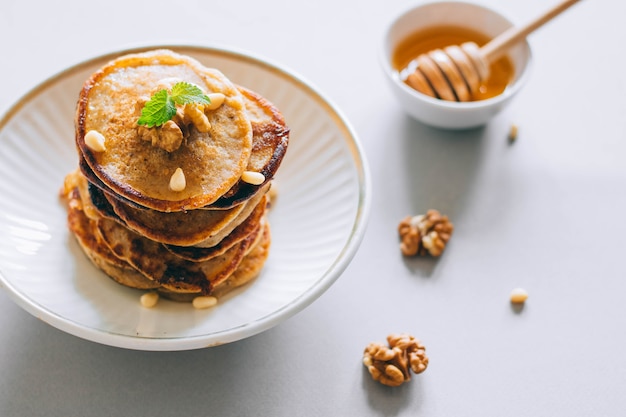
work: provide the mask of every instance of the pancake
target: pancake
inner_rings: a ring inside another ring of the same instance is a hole
[[[164,297],[178,301],[191,301],[194,297],[207,294],[193,286],[187,285],[164,285],[146,277],[127,262],[117,256],[110,249],[99,233],[97,222],[88,218],[83,209],[79,188],[74,188],[65,194],[68,199],[68,226],[87,257],[110,278],[119,284],[136,289],[150,290],[157,289]],[[220,281],[210,293],[215,296],[222,296],[234,289],[247,283],[258,276],[269,254],[269,248],[271,243],[269,226],[266,221],[262,221],[255,231],[247,236],[248,240],[248,247],[243,251],[244,256],[234,271]]]
[[[251,155],[246,170],[262,173],[265,177],[265,184],[272,180],[282,161],[287,149],[289,140],[289,130],[280,111],[270,102],[258,94],[239,85],[239,90],[243,96],[247,114],[250,119],[253,132],[253,142]],[[239,180],[228,192],[208,208],[226,208],[239,203],[251,197],[262,186],[255,186]]]
[[[213,288],[234,272],[241,262],[247,250],[253,242],[255,236],[248,237],[232,247],[221,255],[202,262],[190,262],[174,255],[159,243],[145,238],[131,231],[112,220],[104,218],[97,222],[97,228],[105,243],[117,257],[127,262],[146,276],[159,283],[162,287],[175,292],[192,292],[207,295],[211,293]]]
[[[80,93],[76,117],[76,143],[82,157],[92,172],[104,185],[115,193],[146,207],[165,212],[188,210],[208,205],[216,201],[236,184],[248,165],[252,148],[252,129],[240,91],[219,71],[205,67],[195,60],[166,50],[158,50],[144,53],[127,55],[112,61],[96,72],[86,81]],[[207,93],[222,93],[226,96],[224,104],[206,114],[211,125],[210,132],[201,133],[192,125],[182,147],[170,152],[153,145],[139,136],[137,122],[140,116],[142,104],[160,89],[159,83],[167,79],[183,80],[195,84]],[[94,152],[85,144],[85,134],[91,130],[101,133],[106,138],[106,151]],[[182,168],[186,179],[186,189],[174,192],[169,186],[170,178],[177,168]]]
[[[222,240],[217,240],[216,236],[224,237],[250,216],[255,207],[264,199],[265,192],[269,188],[269,184],[263,188],[263,192],[258,193],[251,199],[227,210],[192,210],[184,212],[176,212],[166,213],[144,208],[139,208],[123,203],[119,200],[105,194],[105,197],[115,213],[126,226],[137,233],[152,240],[163,243],[181,246],[191,246],[195,245],[212,246]]]
[[[263,201],[257,205],[251,214],[239,225],[216,245],[208,248],[194,247],[187,247],[171,245],[163,245],[172,253],[184,259],[196,262],[207,260],[220,255],[227,251],[232,246],[259,230],[261,226],[261,222],[268,206],[268,199],[266,196]]]
[[[164,244],[169,251],[182,258],[193,261],[198,261],[207,260],[222,253],[236,243],[242,240],[256,229],[262,217],[271,202],[266,192],[260,201],[253,209],[249,216],[245,217],[248,210],[244,211],[227,226],[218,233],[200,243],[207,246],[197,246],[190,247]],[[116,214],[108,200],[102,191],[88,182],[89,198],[81,197],[86,212],[93,212],[97,213],[95,219],[105,218],[113,220],[126,227],[126,223]]]
[[[205,209],[228,209],[240,204],[262,190],[264,184],[268,183],[273,178],[283,159],[288,146],[289,136],[289,129],[285,124],[283,116],[273,104],[256,93],[239,85],[238,89],[243,96],[247,116],[250,120],[253,134],[251,153],[246,170],[262,173],[265,177],[265,182],[260,185],[249,184],[239,179],[231,188],[215,202],[200,208]],[[107,193],[128,204],[132,204],[133,202],[117,194],[95,175],[83,157],[79,156],[80,169],[90,182]]]
[[[149,279],[140,273],[128,263],[116,257],[104,242],[97,231],[96,221],[90,219],[86,216],[81,204],[81,200],[78,189],[74,188],[68,196],[68,226],[82,249],[89,259],[100,269],[106,274],[120,284],[137,289],[152,289],[160,287],[159,283]]]
[[[164,244],[165,248],[178,257],[195,262],[204,261],[224,253],[234,245],[260,229],[263,218],[269,205],[269,197],[266,193],[252,212],[242,223],[238,225],[214,246],[205,248],[180,246]],[[125,227],[125,224],[114,211],[109,201],[100,190],[87,182],[79,171],[68,175],[66,180],[67,186],[76,187],[80,194],[79,201],[85,214],[95,220],[106,218],[116,221]],[[96,213],[90,216],[86,213]],[[224,230],[220,236],[225,234]]]
[[[271,244],[271,234],[269,224],[265,222],[255,244],[252,247],[243,259],[235,271],[222,282],[214,287],[211,295],[218,297],[222,297],[233,290],[246,284],[258,277],[264,266],[269,255],[269,251]],[[191,302],[196,296],[203,295],[197,292],[176,292],[163,288],[159,288],[158,292],[166,298],[183,302]]]
[[[97,213],[97,219],[102,217],[107,218],[123,223],[119,217],[114,211],[111,205],[103,192],[99,188],[95,186],[89,181],[87,186],[88,192],[86,198]]]
[[[68,198],[70,202],[74,199],[73,205],[80,204],[84,213],[89,219],[96,220],[102,217],[99,209],[95,207],[90,198],[89,191],[89,183],[79,169],[76,170],[66,175],[62,192],[62,196]],[[74,197],[71,196],[75,193]]]
[[[257,277],[260,273],[268,258],[271,244],[271,234],[269,224],[266,222],[263,226],[260,242],[246,255],[237,269],[224,281],[215,287],[213,295],[220,297],[236,288],[248,283]]]

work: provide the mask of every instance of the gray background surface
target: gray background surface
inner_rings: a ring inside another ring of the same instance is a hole
[[[0,37],[4,43],[0,76],[0,109],[2,113],[33,86],[64,68],[98,54],[140,44],[184,42],[225,45],[253,52],[294,70],[320,88],[344,112],[359,134],[372,171],[372,211],[367,232],[355,259],[336,283],[312,305],[287,321],[257,336],[221,347],[183,352],[140,352],[99,345],[58,331],[20,309],[4,292],[0,292],[0,416],[238,416],[247,415],[270,416],[623,416],[626,409],[626,354],[625,272],[626,152],[625,3],[606,0],[584,1],[530,37],[534,60],[530,81],[511,106],[484,128],[460,132],[437,131],[407,118],[391,95],[378,64],[378,50],[386,23],[415,1],[321,1],[300,3],[277,0],[220,2],[191,0],[181,5],[157,0],[150,3],[114,0],[106,2],[7,0],[0,7]],[[373,382],[360,362],[364,345],[398,331],[410,332],[425,343],[431,362],[427,371],[401,387],[392,389]],[[434,207],[449,215],[457,229],[441,259],[403,259],[398,249],[397,224],[404,216],[423,212]],[[516,22],[523,23],[548,7],[542,0],[484,2]],[[531,295],[521,312],[510,307],[509,293],[514,287],[525,287]],[[509,145],[507,135],[512,123],[519,125],[518,142]]]

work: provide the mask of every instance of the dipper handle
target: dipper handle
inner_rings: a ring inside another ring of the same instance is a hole
[[[555,6],[546,12],[525,25],[520,27],[512,27],[496,37],[482,47],[480,53],[487,62],[492,62],[502,54],[510,47],[528,36],[532,32],[563,12],[580,0],[565,0]]]

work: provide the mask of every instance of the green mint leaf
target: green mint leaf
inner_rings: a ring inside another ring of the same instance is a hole
[[[176,108],[175,104],[167,90],[163,89],[154,94],[148,102],[144,106],[137,124],[144,125],[149,128],[162,125],[173,118],[176,113]]]
[[[208,96],[203,93],[201,89],[197,86],[191,83],[185,82],[177,82],[172,88],[171,98],[176,104],[181,105],[192,103],[197,103],[206,105],[210,104],[210,100]]]
[[[195,103],[207,105],[211,103],[208,96],[204,94],[200,88],[192,83],[184,82],[178,82],[172,88],[171,94],[165,89],[160,90],[152,96],[142,109],[140,117],[137,122],[138,125],[143,125],[149,128],[162,125],[173,118],[176,113],[176,105],[182,105],[190,103]]]

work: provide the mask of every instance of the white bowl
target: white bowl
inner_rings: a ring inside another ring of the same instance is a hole
[[[510,21],[494,11],[478,5],[464,2],[447,1],[423,4],[411,8],[403,12],[389,25],[384,37],[381,56],[381,64],[394,93],[407,113],[419,121],[438,128],[459,129],[475,127],[485,124],[508,104],[521,88],[528,77],[531,58],[530,47],[526,41],[520,42],[506,53],[514,65],[514,79],[500,95],[484,100],[469,102],[454,102],[433,98],[418,92],[407,85],[400,79],[398,71],[393,68],[391,59],[396,46],[410,35],[422,29],[435,26],[460,26],[477,31],[493,38],[513,25]]]

